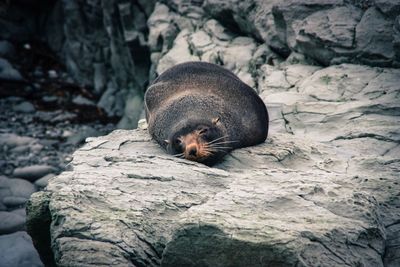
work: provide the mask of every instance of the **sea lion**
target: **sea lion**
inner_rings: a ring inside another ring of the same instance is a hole
[[[190,160],[199,162],[210,166],[220,161],[222,157],[233,149],[255,145],[264,142],[268,133],[268,113],[265,105],[255,91],[239,79],[236,75],[220,66],[214,64],[202,62],[187,62],[175,66],[162,73],[151,85],[145,93],[145,111],[149,134],[169,153]]]

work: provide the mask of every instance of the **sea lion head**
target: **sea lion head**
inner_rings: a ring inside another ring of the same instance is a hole
[[[223,126],[219,122],[219,118],[216,118],[209,121],[194,121],[186,120],[183,124],[170,134],[168,139],[164,141],[167,143],[167,151],[171,154],[188,160],[195,161],[208,165],[212,165],[222,158],[225,154],[231,150],[228,144],[226,133]]]

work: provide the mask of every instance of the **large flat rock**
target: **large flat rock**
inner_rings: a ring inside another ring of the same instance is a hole
[[[151,139],[146,130],[117,130],[106,136],[88,139],[84,147],[74,153],[69,170],[51,179],[46,189],[33,195],[28,206],[28,229],[44,262],[61,266],[356,266],[397,266],[399,259],[398,233],[400,217],[399,183],[400,159],[399,146],[400,70],[347,65],[334,66],[324,69],[290,64],[283,69],[271,69],[270,73],[281,72],[292,86],[273,86],[274,81],[266,79],[270,84],[261,94],[271,113],[271,131],[266,143],[234,151],[222,162],[212,168],[168,155]]]

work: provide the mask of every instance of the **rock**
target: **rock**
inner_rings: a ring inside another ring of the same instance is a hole
[[[9,178],[5,176],[0,176],[0,199],[1,201],[4,197],[12,195],[11,190],[9,188]]]
[[[17,208],[19,209],[15,209],[11,211],[13,213],[18,215],[22,217],[26,220],[26,209],[24,208]]]
[[[50,173],[53,173],[57,171],[57,169],[51,166],[47,165],[32,165],[25,167],[21,167],[14,169],[13,174],[14,177],[22,178],[27,180],[30,181],[34,181]]]
[[[30,144],[36,141],[35,139],[30,137],[20,136],[17,135],[12,133],[8,134],[9,133],[3,133],[5,134],[0,134],[0,144],[1,146],[5,146],[13,148],[14,147],[25,146]]]
[[[291,86],[265,86],[261,95],[271,114],[270,134],[266,143],[233,151],[220,163],[212,168],[168,155],[152,140],[146,131],[140,129],[132,131],[117,130],[106,136],[87,139],[87,143],[74,153],[71,170],[51,179],[45,191],[33,194],[28,205],[28,228],[42,255],[54,255],[55,264],[89,265],[94,263],[107,265],[112,261],[123,265],[160,266],[229,266],[233,262],[239,266],[291,266],[300,263],[305,266],[361,265],[366,266],[381,266],[395,264],[399,249],[389,240],[397,240],[400,208],[398,174],[399,170],[400,114],[399,98],[400,70],[347,64],[325,68],[296,65],[260,69],[266,72],[278,72]],[[78,255],[85,254],[89,247],[91,252],[90,257],[76,259]],[[44,238],[39,234],[49,230],[52,238]],[[270,83],[280,82],[273,78]],[[268,73],[259,74],[268,77]]]
[[[100,135],[100,134],[97,130],[93,128],[88,126],[85,126],[81,128],[80,131],[71,136],[67,138],[67,143],[70,144],[75,145],[75,146],[83,142],[87,137],[91,137]]]
[[[16,52],[14,47],[13,44],[6,40],[1,40],[0,43],[0,57],[7,58],[11,58],[15,57],[15,54]]]
[[[30,147],[28,146],[19,146],[12,148],[10,151],[11,153],[22,154],[27,152],[30,151]]]
[[[54,79],[58,78],[58,75],[56,71],[54,70],[49,70],[48,72],[48,76],[50,79]]]
[[[359,59],[365,62],[364,63],[376,65],[388,66],[390,61],[394,58],[393,37],[393,22],[384,17],[375,7],[370,7],[364,14],[360,22],[356,28],[356,40],[358,48],[361,52],[362,58]],[[375,27],[375,31],[371,31],[371,27]]]
[[[86,98],[80,95],[79,95],[75,97],[74,97],[72,101],[74,104],[79,105],[83,105],[94,106],[96,105],[93,101]]]
[[[35,110],[34,106],[29,102],[25,101],[26,102],[23,102],[13,107],[14,110],[18,112],[29,113],[34,112]]]
[[[172,49],[159,60],[157,68],[157,74],[160,74],[172,66],[181,63],[189,61],[198,61],[201,59],[197,56],[192,54],[190,49],[188,40],[189,34],[188,30],[184,30],[179,33],[174,42]]]
[[[34,182],[36,183],[34,183],[37,187],[42,188],[46,187],[50,178],[54,177],[55,175],[51,173],[52,174],[48,174],[39,179]]]
[[[14,233],[0,236],[0,251],[2,251],[0,258],[0,267],[18,266],[19,267],[40,267],[44,266],[39,257],[39,256],[32,243],[31,237],[25,232],[21,231]]]
[[[22,81],[24,80],[20,73],[15,69],[13,67],[6,59],[0,58],[0,79],[6,80],[17,81]]]
[[[8,179],[3,182],[3,187],[8,189],[10,192],[12,196],[20,197],[29,198],[31,194],[37,191],[34,185],[31,183],[23,179],[15,178],[11,178],[13,179]]]
[[[17,214],[10,212],[0,211],[0,235],[2,234],[6,234],[15,232],[21,230],[23,230],[25,226],[25,218]]]
[[[11,208],[19,207],[25,205],[25,204],[28,200],[27,198],[14,196],[8,196],[3,198],[3,204],[5,204],[8,208],[13,209]]]
[[[299,51],[309,56],[325,65],[329,65],[333,59],[337,56],[337,51],[342,51],[346,49],[350,50],[356,48],[355,35],[355,28],[362,16],[362,11],[358,8],[350,6],[343,6],[316,12],[312,14],[299,23],[295,24],[294,30],[297,34],[296,41]],[[349,59],[346,60],[348,63]]]

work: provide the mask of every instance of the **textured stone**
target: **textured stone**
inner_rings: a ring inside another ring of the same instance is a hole
[[[265,87],[261,95],[270,111],[271,121],[270,135],[266,143],[233,151],[224,161],[212,168],[168,155],[151,139],[146,130],[125,131],[117,130],[106,136],[87,139],[87,143],[73,155],[71,170],[51,179],[45,192],[34,193],[28,206],[28,227],[42,255],[47,255],[59,265],[117,264],[143,266],[229,266],[233,263],[238,266],[295,266],[301,262],[302,266],[388,266],[396,264],[399,213],[398,184],[400,134],[399,129],[399,94],[400,74],[398,69],[382,69],[356,65],[345,64],[326,68],[286,64],[282,69],[276,67],[266,71],[281,71],[280,75],[290,77],[290,87]],[[42,238],[39,233],[48,231],[51,223],[51,238]]]

